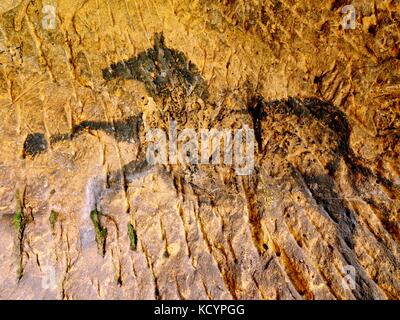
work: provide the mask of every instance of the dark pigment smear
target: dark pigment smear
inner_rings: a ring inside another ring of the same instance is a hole
[[[257,96],[251,99],[249,111],[252,116],[256,140],[258,144],[260,152],[263,152],[262,147],[262,142],[261,121],[268,113],[273,112],[289,115],[293,114],[299,117],[308,117],[313,118],[322,123],[333,131],[338,135],[339,141],[338,148],[332,151],[338,155],[337,160],[328,164],[329,175],[333,176],[337,169],[339,162],[339,157],[342,157],[353,172],[359,173],[365,177],[372,177],[379,183],[389,188],[396,188],[393,182],[383,177],[377,176],[371,170],[362,165],[360,160],[354,153],[350,147],[349,141],[350,139],[351,127],[345,114],[335,106],[328,102],[315,98],[300,99],[291,97],[285,100],[279,100],[265,101],[262,96]]]
[[[205,101],[208,96],[207,86],[203,78],[195,65],[190,60],[188,61],[183,52],[166,47],[164,37],[162,33],[155,33],[154,38],[154,46],[139,54],[135,57],[121,62],[114,63],[108,68],[102,70],[104,80],[111,80],[120,77],[120,78],[136,80],[143,82],[146,90],[151,97],[161,97],[169,96],[177,87],[182,88],[186,96],[195,95],[201,98]]]
[[[354,250],[354,242],[353,237],[357,223],[353,211],[347,207],[344,201],[334,190],[336,189],[334,176],[338,168],[340,157],[347,164],[352,172],[361,176],[364,182],[367,177],[388,188],[396,187],[393,182],[383,177],[379,177],[370,169],[363,166],[362,161],[353,152],[349,144],[351,128],[346,116],[342,111],[330,103],[316,98],[299,99],[291,97],[287,99],[267,101],[262,96],[255,96],[249,102],[249,112],[252,117],[253,125],[259,153],[262,154],[267,151],[263,149],[262,121],[271,113],[286,115],[295,115],[300,118],[307,118],[314,119],[323,124],[334,132],[338,138],[338,146],[330,151],[336,155],[335,159],[327,164],[328,173],[324,175],[311,173],[303,174],[293,168],[293,174],[306,184],[317,204],[322,207],[325,211],[337,225],[337,232],[345,243],[340,243],[341,251],[349,264],[357,264],[346,247]],[[372,292],[366,283],[360,278],[357,284],[364,289],[356,292],[357,298],[372,299]],[[388,219],[383,220],[385,227],[393,233],[398,232],[396,226]],[[362,199],[372,205],[377,206],[374,200],[368,197]]]
[[[44,135],[45,134],[39,133],[34,133],[32,134],[28,134],[23,146],[23,158],[25,158],[28,156],[33,158],[37,155],[47,151],[48,144]]]
[[[111,135],[119,142],[123,141],[128,142],[133,142],[139,143],[139,133],[143,122],[142,117],[142,113],[137,116],[129,117],[123,120],[119,120],[111,122],[97,121],[84,121],[74,126],[71,133],[58,134],[51,136],[50,141],[51,144],[66,140],[71,140],[84,132],[88,130],[99,130]]]

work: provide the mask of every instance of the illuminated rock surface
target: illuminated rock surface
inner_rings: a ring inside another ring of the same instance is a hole
[[[357,14],[356,30],[341,29],[341,1],[264,1],[199,1],[59,0],[54,24],[42,24],[51,1],[1,1],[0,15],[0,298],[116,299],[400,299],[400,95],[399,4],[395,1],[353,1]],[[231,165],[149,165],[146,161],[146,132],[155,127],[167,131],[171,120],[175,120],[179,128],[238,129],[246,125],[255,130],[255,168],[250,176],[238,176]],[[345,281],[354,272],[354,283]]]

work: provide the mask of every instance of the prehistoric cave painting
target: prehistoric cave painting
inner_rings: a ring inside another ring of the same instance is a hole
[[[253,120],[253,125],[258,146],[258,158],[262,160],[263,154],[276,152],[285,155],[293,152],[297,145],[285,145],[285,137],[289,135],[296,136],[295,127],[283,132],[277,131],[281,138],[282,145],[275,144],[266,148],[263,140],[264,134],[263,130],[273,130],[275,123],[285,123],[290,116],[299,128],[305,130],[309,145],[314,145],[327,161],[325,165],[305,163],[295,169],[301,172],[305,183],[319,206],[321,206],[338,225],[338,232],[349,247],[353,248],[352,237],[356,226],[354,214],[344,203],[343,199],[339,197],[334,177],[341,159],[355,172],[360,174],[364,180],[371,178],[390,188],[393,184],[389,181],[375,176],[369,169],[365,168],[351,150],[349,143],[351,129],[345,114],[328,102],[313,98],[305,99],[292,98],[281,100],[266,101],[263,97],[255,95],[250,101],[247,111]],[[185,102],[199,98],[207,102],[208,94],[207,85],[195,65],[188,60],[182,52],[166,47],[163,34],[155,34],[153,47],[128,60],[115,63],[102,71],[105,81],[117,78],[131,79],[143,82],[148,94],[160,105],[160,109],[165,107],[169,117],[179,121],[179,117],[186,112],[185,103],[177,103],[176,98]],[[142,125],[142,114],[135,117],[109,122],[84,121],[74,126],[70,133],[57,134],[50,137],[50,144],[73,139],[88,130],[100,130],[113,136],[118,141],[124,141],[141,145],[140,132]],[[149,168],[142,147],[137,160],[124,165],[122,170],[110,173],[107,177],[107,186],[114,185],[127,187],[132,176]],[[24,154],[33,157],[46,151],[48,145],[42,133],[36,133],[28,136],[24,146]],[[387,222],[398,233],[397,226]],[[298,161],[310,161],[305,158]]]
[[[186,96],[196,96],[206,100],[208,96],[208,92],[206,84],[203,78],[194,64],[186,58],[183,52],[166,47],[164,37],[162,33],[154,35],[154,46],[130,59],[112,64],[110,67],[103,70],[103,79],[108,80],[119,78],[137,80],[143,82],[147,91],[150,96],[159,98],[169,96],[178,88],[184,92]]]
[[[325,128],[333,133],[334,139],[333,143],[327,145],[334,146],[330,153],[335,157],[327,157],[332,160],[326,165],[330,175],[334,175],[337,169],[341,157],[352,171],[359,173],[366,177],[371,177],[377,180],[381,184],[387,187],[396,187],[392,181],[376,175],[362,163],[362,159],[356,156],[350,147],[349,143],[351,128],[346,116],[342,111],[330,103],[316,98],[311,98],[301,99],[290,97],[288,99],[265,101],[262,96],[253,97],[249,111],[252,117],[255,132],[255,136],[259,146],[259,153],[265,152],[262,146],[262,137],[261,122],[267,117],[276,119],[276,115],[282,116],[278,121],[287,116],[293,115],[301,119],[300,124],[307,125],[308,119],[315,119]],[[312,144],[316,143],[311,141]]]
[[[375,181],[388,188],[392,186],[391,182],[377,176],[363,164],[363,160],[354,155],[349,143],[351,127],[345,114],[331,103],[314,98],[304,99],[292,98],[268,101],[254,92],[249,91],[251,98],[238,117],[234,110],[225,110],[208,122],[215,124],[219,120],[222,124],[231,117],[247,123],[252,120],[258,149],[255,156],[256,160],[254,174],[248,178],[250,188],[246,196],[251,198],[251,214],[250,225],[261,225],[265,213],[265,198],[254,189],[263,178],[260,168],[276,154],[282,163],[288,167],[287,176],[291,182],[309,197],[310,202],[318,207],[318,213],[330,217],[335,224],[336,247],[347,262],[361,270],[355,251],[356,235],[362,229],[357,216],[340,189],[338,175],[343,167],[351,171],[352,191],[364,201],[378,208],[386,215],[381,219],[385,227],[393,235],[398,237],[399,231],[398,223],[393,222],[393,209],[385,202],[381,206],[361,185],[369,185],[373,191]],[[75,124],[69,132],[52,135],[47,143],[44,133],[29,134],[25,142],[23,156],[30,159],[42,155],[51,146],[58,143],[71,141],[88,131],[101,131],[111,136],[117,141],[137,144],[139,152],[136,160],[123,165],[122,169],[106,173],[96,184],[92,212],[96,212],[101,206],[103,195],[113,193],[124,188],[126,193],[136,177],[145,175],[151,167],[146,161],[145,152],[145,142],[141,141],[144,119],[153,119],[160,120],[157,124],[164,124],[173,118],[182,126],[186,125],[184,121],[179,122],[183,117],[190,118],[193,124],[191,105],[199,99],[203,100],[202,107],[212,105],[207,84],[195,66],[185,56],[182,52],[167,48],[162,34],[156,34],[153,47],[128,60],[115,63],[103,70],[103,77],[107,82],[118,78],[141,81],[149,96],[153,98],[157,109],[155,114],[137,115],[113,121],[96,121],[88,120]],[[207,199],[208,187],[198,188],[197,181],[188,179],[177,169],[166,173],[192,186],[197,197]],[[106,238],[106,223],[99,227],[95,221],[94,226],[99,254],[104,257],[107,249]],[[373,298],[373,290],[362,275],[356,279],[358,289],[353,292],[357,298]],[[136,234],[129,232],[130,248],[135,249],[137,240]],[[200,167],[193,166],[187,171],[202,171]],[[395,261],[392,253],[388,252],[388,256]],[[228,278],[228,282],[236,282]],[[202,173],[208,174],[207,169]]]
[[[183,97],[179,95],[180,99],[186,100],[191,97],[200,98],[206,101],[209,95],[207,84],[194,64],[186,58],[183,52],[166,47],[163,33],[155,33],[153,47],[127,60],[114,63],[102,70],[103,78],[108,81],[117,78],[137,80],[143,83],[149,95],[162,105],[166,104],[172,109],[177,111],[169,99],[174,92],[185,93]],[[261,124],[267,117],[275,121],[281,121],[283,117],[293,115],[306,125],[310,119],[316,119],[325,129],[334,133],[334,141],[326,145],[333,148],[327,152],[329,176],[333,176],[342,157],[352,170],[368,177],[372,176],[385,186],[392,187],[393,183],[385,178],[377,177],[368,169],[362,165],[349,146],[350,126],[344,113],[328,102],[313,98],[303,99],[291,98],[280,100],[266,101],[262,96],[254,96],[250,101],[248,111],[252,118],[255,135],[260,154],[264,153]],[[50,144],[52,145],[61,141],[72,140],[86,131],[99,130],[111,135],[118,141],[134,142],[140,144],[139,135],[143,121],[142,114],[111,122],[87,120],[75,125],[69,133],[57,134],[50,137]],[[48,147],[44,134],[40,133],[29,134],[24,144],[23,156],[34,157],[46,151]],[[129,171],[146,167],[145,159],[138,162],[128,164],[124,167]],[[179,120],[180,115],[185,112],[181,105],[179,112],[170,114],[174,120]]]
[[[209,96],[207,84],[198,70],[197,66],[188,59],[183,52],[173,49],[167,47],[162,33],[156,33],[154,36],[154,46],[127,60],[114,63],[102,70],[104,80],[110,80],[118,78],[130,80],[136,80],[142,82],[149,96],[151,96],[157,104],[159,110],[154,110],[154,114],[149,117],[153,120],[152,126],[161,127],[173,119],[180,125],[185,125],[189,117],[194,122],[199,122],[198,115],[198,106],[199,104],[204,106]]]
[[[183,91],[185,100],[195,99],[199,98],[206,102],[208,96],[208,92],[206,83],[195,65],[189,60],[185,56],[183,52],[166,47],[164,37],[162,33],[154,35],[154,47],[140,53],[137,56],[128,60],[114,63],[110,67],[103,70],[103,77],[106,81],[120,77],[127,79],[137,80],[144,83],[147,93],[157,100],[162,99],[161,104],[170,106],[167,111],[172,118],[178,120],[185,111],[183,107],[176,103],[169,101],[173,98],[175,92],[182,99],[180,95]],[[142,113],[138,116],[112,122],[93,121],[87,120],[73,126],[71,132],[67,133],[57,134],[50,137],[50,145],[67,140],[71,140],[86,131],[91,130],[99,130],[114,136],[117,141],[135,142],[139,143],[139,133],[142,122]],[[33,157],[46,151],[48,146],[46,139],[42,133],[36,133],[28,136],[24,148],[24,154]]]
[[[356,156],[352,150],[349,143],[351,127],[345,114],[331,103],[313,98],[302,99],[292,98],[280,100],[266,101],[261,97],[253,97],[249,110],[253,120],[253,124],[260,155],[266,152],[277,152],[285,155],[298,153],[310,155],[314,152],[322,153],[322,158],[328,162],[321,169],[321,164],[316,163],[316,157],[299,157],[300,161],[295,167],[301,173],[308,188],[319,205],[329,214],[333,221],[345,226],[339,229],[344,232],[342,236],[348,243],[349,247],[352,247],[351,236],[355,227],[355,219],[352,213],[344,204],[344,198],[339,196],[334,178],[341,159],[343,160],[354,175],[353,187],[358,194],[359,198],[377,207],[376,201],[365,191],[367,186],[374,190],[373,185],[377,183],[384,187],[392,190],[398,188],[392,181],[377,175],[363,164],[363,160]],[[263,143],[263,127],[270,131],[275,131],[275,123],[280,136],[274,145],[269,145],[267,151]],[[387,215],[381,219],[388,230],[398,238],[400,234],[398,224]],[[291,141],[298,139],[297,130],[303,130],[306,134],[306,141],[299,140],[297,145],[285,145],[284,141],[288,135],[292,137]],[[287,123],[287,128],[284,132],[280,131],[279,123]],[[301,145],[303,141],[308,146]],[[387,212],[391,208],[385,208]]]
[[[379,204],[370,191],[377,188],[379,184],[385,189],[393,189],[393,182],[380,178],[364,165],[362,160],[355,155],[350,146],[350,140],[351,127],[345,114],[333,105],[327,102],[312,98],[304,99],[292,98],[280,100],[266,101],[263,97],[257,96],[250,100],[249,111],[253,120],[253,125],[258,146],[258,158],[273,161],[273,154],[277,154],[288,162],[292,176],[298,181],[299,185],[305,185],[315,201],[316,205],[324,211],[336,223],[337,247],[350,265],[361,267],[353,252],[355,244],[354,236],[358,227],[358,220],[352,207],[347,204],[355,199],[360,199],[376,207],[380,206],[385,213],[381,218],[385,229],[398,238],[399,234],[399,226],[395,219],[395,209],[387,202]],[[342,163],[352,174],[353,195],[344,195],[340,190],[339,168]],[[355,292],[357,299],[373,299],[373,291],[368,283],[360,277],[356,279],[357,285],[360,289]],[[396,261],[395,255],[389,255]],[[252,219],[257,221],[257,217]]]
[[[254,97],[251,101],[249,111],[253,120],[253,125],[258,146],[258,151],[261,156],[266,152],[271,153],[277,153],[287,158],[289,154],[298,154],[299,156],[289,161],[296,171],[300,173],[304,182],[318,205],[325,210],[330,217],[338,226],[338,232],[349,247],[353,247],[352,235],[356,226],[354,214],[347,208],[337,192],[337,188],[333,177],[337,169],[341,157],[350,162],[351,152],[349,146],[350,127],[345,115],[333,105],[317,99],[306,99],[302,100],[294,98],[283,100],[266,101],[261,97]],[[327,161],[325,168],[319,163],[314,163],[319,157],[312,158],[306,160],[305,154],[314,153],[308,145],[315,147]],[[274,143],[266,145],[263,139],[266,135],[262,128],[278,135]],[[288,140],[293,141],[292,145],[287,143]],[[320,137],[321,141],[315,141]],[[323,137],[316,136],[321,134]]]
[[[102,131],[114,137],[116,141],[134,142],[139,143],[139,134],[140,128],[142,124],[142,114],[137,115],[129,117],[123,120],[119,120],[111,122],[97,121],[83,121],[77,125],[73,126],[71,133],[61,134],[57,134],[50,137],[50,144],[52,145],[58,142],[66,140],[72,140],[86,131],[91,130],[97,130]]]
[[[123,120],[119,120],[110,122],[98,121],[85,121],[73,126],[71,132],[62,134],[55,134],[50,137],[50,145],[53,145],[59,142],[72,140],[85,132],[97,130],[102,131],[114,137],[116,141],[134,142],[139,143],[139,132],[142,125],[142,114],[129,117]],[[28,135],[24,143],[23,150],[23,158],[30,157],[32,158],[47,151],[49,145],[43,133],[34,133]]]

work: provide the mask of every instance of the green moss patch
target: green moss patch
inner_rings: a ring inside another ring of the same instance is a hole
[[[136,231],[133,226],[132,224],[128,223],[128,234],[130,241],[130,249],[134,251],[137,249],[137,235]]]
[[[57,222],[58,217],[59,213],[53,210],[52,210],[49,217],[49,221],[52,229],[54,232],[56,222]]]
[[[18,259],[18,263],[17,276],[18,280],[22,278],[23,274],[23,267],[22,262],[23,254],[22,256],[23,250],[23,241],[26,222],[25,221],[23,204],[20,196],[19,189],[16,192],[16,207],[13,219],[13,224],[16,231],[16,252]]]
[[[103,227],[102,227],[99,216],[102,214],[96,210],[92,210],[90,214],[90,217],[95,229],[96,239],[97,246],[99,254],[103,256],[104,258],[105,252],[106,242],[107,232],[107,228]]]

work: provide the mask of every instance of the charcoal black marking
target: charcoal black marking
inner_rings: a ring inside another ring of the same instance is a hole
[[[195,95],[206,101],[208,94],[207,86],[203,78],[194,64],[186,58],[183,52],[166,47],[164,37],[162,33],[154,35],[154,46],[132,58],[111,64],[109,68],[102,70],[104,80],[111,80],[120,77],[126,79],[137,80],[143,82],[149,95],[153,97],[163,97],[168,96],[178,87],[182,88],[186,96]]]
[[[250,104],[250,108],[249,106],[248,110],[252,118],[253,125],[255,137],[258,146],[258,150],[261,154],[262,150],[262,134],[261,123],[263,115],[263,108],[264,106],[262,102],[264,98],[260,97],[256,97],[251,99]]]
[[[50,143],[53,144],[63,141],[67,140],[71,140],[75,138],[84,132],[88,130],[97,130],[102,131],[108,134],[113,136],[119,142],[123,141],[128,142],[134,142],[139,143],[139,133],[143,122],[142,118],[142,114],[134,117],[128,117],[127,119],[110,122],[99,121],[84,121],[74,126],[71,133],[58,134],[51,136]]]
[[[31,134],[28,134],[28,135],[24,143],[23,150],[23,158],[25,158],[28,156],[33,158],[34,157],[46,151],[48,146],[45,136],[41,133],[35,133]]]
[[[270,113],[278,113],[286,115],[295,115],[301,118],[308,118],[315,119],[333,131],[338,137],[338,147],[331,151],[338,156],[335,161],[330,162],[327,167],[331,176],[336,172],[339,162],[341,156],[350,167],[352,171],[357,172],[366,177],[374,177],[380,183],[388,187],[394,187],[394,183],[383,177],[376,176],[370,169],[363,166],[359,158],[354,153],[350,147],[349,142],[350,138],[351,128],[346,116],[342,111],[330,103],[319,99],[313,98],[300,99],[291,97],[285,100],[279,100],[265,101],[261,96],[256,96],[250,100],[249,108],[249,112],[252,117],[255,134],[259,147],[262,146],[262,142],[261,121]],[[260,152],[265,151],[260,148]]]
[[[349,247],[353,249],[354,245],[352,237],[356,224],[356,220],[354,215],[351,210],[347,208],[340,196],[334,191],[335,187],[335,182],[331,176],[327,175],[303,175],[305,183],[312,194],[317,203],[325,210],[335,223],[337,223],[339,232]]]
[[[349,139],[351,130],[345,114],[339,109],[328,102],[316,98],[299,99],[290,97],[286,100],[278,100],[266,101],[261,97],[257,96],[252,99],[249,107],[249,111],[252,116],[253,120],[256,138],[257,140],[261,140],[262,134],[260,125],[263,118],[269,113],[274,112],[289,115],[295,115],[299,117],[306,117],[315,119],[321,122],[337,134],[339,139],[339,146],[337,150],[332,150],[336,153],[343,156],[347,162],[352,163],[353,154],[349,146]],[[329,164],[331,168],[330,170],[332,174],[336,171],[337,166],[337,162]],[[259,145],[260,145],[262,141],[258,141]]]

